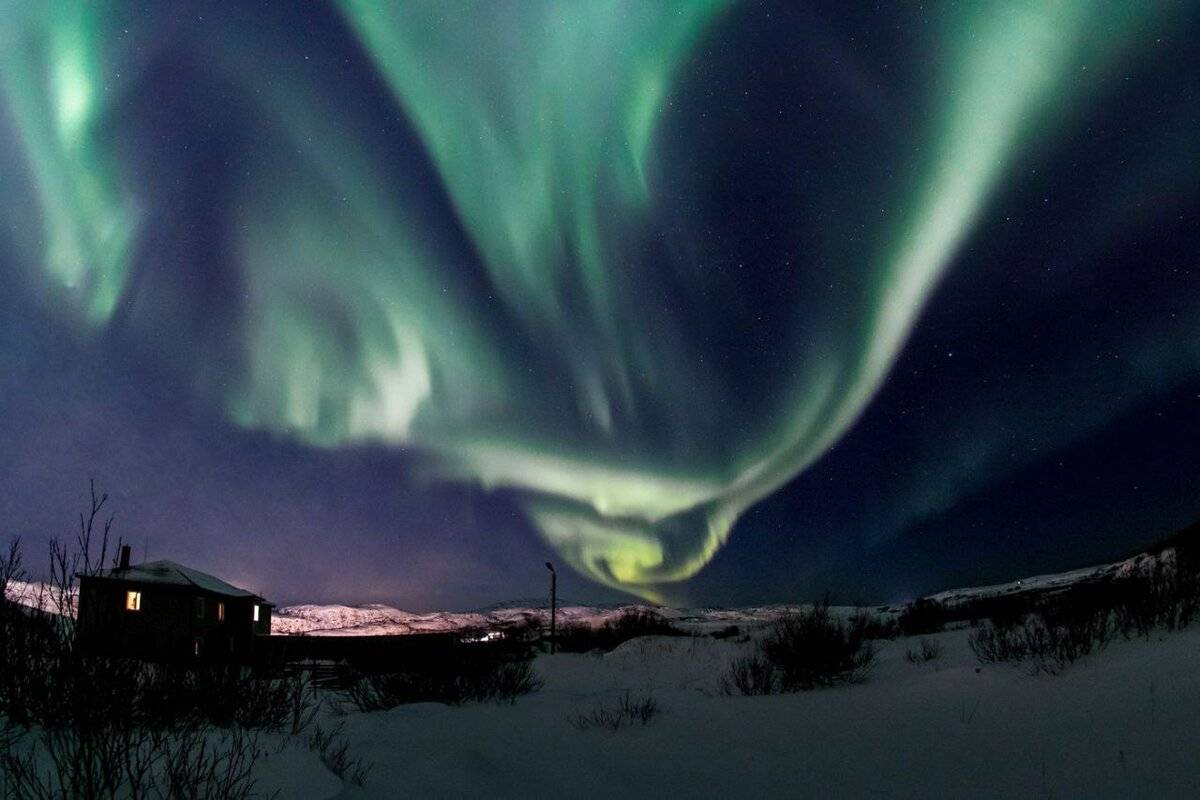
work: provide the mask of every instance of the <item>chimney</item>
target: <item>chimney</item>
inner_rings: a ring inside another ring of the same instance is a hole
[[[128,545],[122,545],[120,549],[120,560],[118,569],[123,570],[129,569],[130,565],[130,559],[131,547]]]

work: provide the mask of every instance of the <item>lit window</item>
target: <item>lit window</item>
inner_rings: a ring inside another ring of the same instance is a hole
[[[205,616],[205,599],[202,597],[196,597],[196,617],[202,620]]]
[[[137,591],[127,591],[126,595],[125,608],[128,611],[140,611],[141,601],[141,592]]]
[[[217,615],[218,621],[225,621],[225,605],[222,601],[217,604]]]
[[[257,623],[260,621],[260,608],[256,603],[253,607],[253,621]]]

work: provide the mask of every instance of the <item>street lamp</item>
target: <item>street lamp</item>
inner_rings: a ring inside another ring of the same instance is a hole
[[[552,564],[548,561],[544,564],[551,574],[551,604],[550,627],[550,653],[555,654],[556,618],[556,573]]]

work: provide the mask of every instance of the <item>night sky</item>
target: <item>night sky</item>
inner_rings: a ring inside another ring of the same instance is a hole
[[[561,565],[566,599],[727,605],[806,600],[828,591],[841,602],[891,601],[954,585],[1002,580],[1119,557],[1200,518],[1200,3],[1078,0],[945,3],[549,2],[132,3],[0,2],[0,533],[21,535],[36,571],[48,536],[70,536],[92,476],[112,495],[116,531],[149,557],[179,560],[285,602],[385,602],[413,609],[466,608],[545,593],[547,558]]]

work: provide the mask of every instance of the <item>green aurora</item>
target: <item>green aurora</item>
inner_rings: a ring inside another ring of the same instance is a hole
[[[471,482],[513,493],[540,533],[575,569],[603,583],[655,601],[708,564],[744,511],[803,471],[844,436],[879,389],[927,299],[1005,179],[1063,129],[1103,76],[1144,48],[1152,14],[1143,4],[1073,0],[973,3],[942,9],[926,33],[932,58],[912,95],[923,102],[918,124],[889,132],[907,158],[863,208],[875,221],[853,239],[829,236],[820,258],[836,263],[841,287],[811,286],[788,331],[770,342],[787,368],[764,376],[730,408],[731,372],[685,316],[658,301],[669,294],[701,317],[742,331],[755,323],[736,282],[712,284],[712,252],[696,248],[704,227],[666,187],[701,155],[662,134],[695,100],[684,93],[690,69],[739,6],[722,0],[663,2],[378,3],[344,0],[339,9],[423,147],[454,220],[448,225],[416,176],[408,184],[374,168],[377,143],[336,87],[289,76],[296,46],[245,39],[214,55],[214,69],[256,105],[254,157],[234,192],[229,237],[244,291],[238,365],[203,364],[196,383],[237,424],[325,447],[380,443],[422,452],[429,479]],[[22,181],[2,189],[7,202],[33,193],[37,221],[18,241],[85,332],[111,325],[130,284],[137,242],[148,230],[119,119],[122,99],[144,67],[127,44],[139,25],[122,3],[7,3],[1,13],[0,81],[12,125]],[[483,280],[456,279],[473,259],[482,266]],[[849,173],[848,185],[873,180]]]

